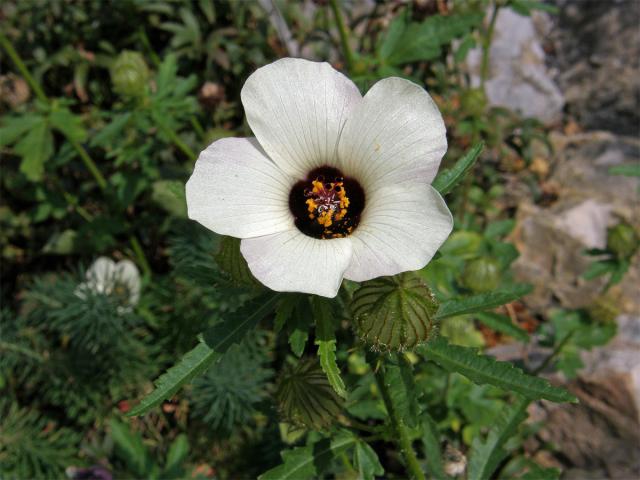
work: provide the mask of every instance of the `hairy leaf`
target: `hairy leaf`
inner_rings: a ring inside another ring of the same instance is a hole
[[[41,122],[35,125],[14,147],[15,153],[21,156],[22,160],[20,166],[20,170],[29,180],[34,182],[39,181],[43,178],[45,163],[53,153],[54,149],[54,145],[53,136],[46,120],[43,118]]]
[[[420,348],[419,352],[427,358],[436,362],[448,371],[460,373],[475,383],[480,384],[490,384],[508,391],[513,391],[531,399],[545,399],[557,402],[577,402],[576,398],[564,389],[552,386],[549,382],[541,378],[528,375],[511,363],[498,361],[488,356],[478,354],[477,349],[447,344],[447,340],[441,337],[429,342]]]
[[[313,310],[316,323],[316,339],[315,343],[318,347],[318,352],[321,367],[327,376],[330,384],[339,396],[346,398],[346,390],[344,382],[341,377],[339,368],[336,359],[336,341],[331,300],[320,297],[313,297],[312,302]]]
[[[403,356],[399,355],[392,360],[386,363],[384,370],[384,381],[388,391],[392,405],[397,415],[402,419],[404,423],[410,427],[415,427],[417,424],[419,408],[413,374],[411,367]]]
[[[458,299],[454,299],[443,302],[437,312],[436,318],[441,319],[454,316],[485,311],[505,304],[515,300],[531,292],[533,287],[527,284],[515,284],[515,285],[490,292],[468,296]]]
[[[255,287],[261,285],[253,276],[249,269],[246,261],[240,251],[240,239],[226,236],[221,239],[220,245],[220,249],[215,257],[216,261],[222,270],[228,274],[232,281],[235,285],[251,286]]]
[[[450,169],[441,170],[434,180],[432,186],[442,195],[448,194],[473,166],[484,147],[484,142],[479,142],[472,147],[462,158],[458,160],[454,166]]]
[[[283,463],[259,476],[257,480],[304,480],[310,478],[317,478],[321,472],[322,468],[334,457],[357,443],[358,439],[354,435],[344,432],[342,432],[329,442],[326,438],[313,444],[288,450],[282,452]]]
[[[356,442],[353,455],[353,463],[359,474],[359,479],[366,480],[374,480],[376,476],[382,476],[385,472],[383,467],[380,462],[377,454],[374,449],[365,442],[361,440]]]
[[[158,378],[155,389],[127,414],[131,416],[142,415],[176,393],[180,387],[204,371],[215,362],[220,359],[222,354],[227,351],[230,346],[240,341],[248,331],[255,327],[259,321],[271,311],[278,297],[270,294],[269,298],[261,297],[245,306],[235,313],[229,316],[206,332],[203,336],[204,341],[183,356],[179,362]]]
[[[449,478],[445,473],[442,459],[442,455],[440,446],[439,433],[436,425],[432,418],[426,412],[422,414],[422,434],[421,439],[425,452],[427,468],[430,476],[438,480],[445,480]]]
[[[468,470],[468,480],[489,480],[501,461],[505,458],[507,454],[502,447],[509,438],[514,435],[518,427],[527,417],[526,409],[531,400],[524,398],[520,398],[516,403],[504,411],[499,417],[496,424],[490,430],[484,443],[480,438],[475,438],[472,445]]]

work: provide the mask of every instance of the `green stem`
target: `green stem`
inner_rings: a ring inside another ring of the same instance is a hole
[[[196,132],[200,138],[200,139],[204,139],[205,137],[205,132],[201,124],[195,115],[190,116],[190,122]]]
[[[0,43],[19,71],[34,92],[37,98],[43,102],[48,103],[48,99],[42,88],[39,84],[33,77],[7,37],[0,30]]]
[[[384,366],[382,365],[375,374],[376,380],[391,421],[392,426],[395,431],[396,436],[395,440],[405,461],[408,470],[411,477],[415,480],[426,480],[416,456],[408,431],[402,419],[398,416],[387,386],[385,382],[383,370]]]
[[[352,73],[354,64],[353,52],[352,51],[349,44],[349,36],[347,28],[339,6],[338,5],[337,0],[329,0],[330,6],[333,12],[338,30],[339,30],[341,44],[347,69],[349,73]]]
[[[536,375],[543,371],[558,355],[562,350],[567,343],[572,337],[576,330],[572,330],[566,334],[563,338],[556,346],[551,354],[545,359],[543,363],[532,372],[533,375]]]
[[[78,141],[74,140],[67,136],[66,138],[76,151],[85,165],[96,181],[101,190],[105,191],[107,188],[107,181],[101,173],[93,160],[89,155],[85,149]]]
[[[152,272],[150,266],[142,248],[137,238],[133,234],[129,238],[130,243],[134,253],[136,255],[138,262],[142,268],[144,275],[150,277]]]
[[[482,48],[481,77],[481,86],[484,87],[485,82],[488,76],[489,70],[489,56],[491,43],[493,36],[498,13],[500,8],[499,4],[494,4],[494,6],[489,25],[488,29],[484,37]]]
[[[184,153],[190,159],[194,160],[197,158],[197,154],[187,145],[185,144],[175,131],[164,125],[160,124],[159,126],[163,133]]]

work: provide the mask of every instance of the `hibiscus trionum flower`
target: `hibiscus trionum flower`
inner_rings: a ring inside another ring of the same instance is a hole
[[[99,257],[92,264],[86,272],[86,281],[79,285],[75,292],[80,298],[86,298],[86,289],[95,293],[116,296],[120,301],[118,308],[118,313],[128,313],[139,302],[141,285],[140,274],[134,263],[126,259],[116,262],[106,257]]]
[[[332,297],[336,295],[343,278],[358,281],[419,269],[425,266],[451,232],[452,217],[441,196],[431,185],[447,147],[445,128],[440,112],[428,93],[416,84],[400,78],[387,78],[376,83],[363,98],[355,84],[328,64],[285,58],[258,69],[247,79],[240,96],[255,138],[227,138],[216,141],[201,153],[186,187],[189,217],[217,233],[241,238],[241,251],[253,275],[266,286],[277,291],[297,291]]]

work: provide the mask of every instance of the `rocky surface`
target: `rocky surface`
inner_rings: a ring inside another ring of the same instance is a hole
[[[594,258],[584,254],[585,249],[602,248],[606,245],[607,228],[623,220],[640,229],[640,211],[638,207],[640,182],[637,178],[609,175],[610,166],[640,162],[640,140],[626,137],[619,137],[607,132],[594,132],[567,136],[555,133],[550,136],[555,152],[551,162],[551,172],[543,187],[553,192],[555,200],[549,205],[535,205],[526,190],[514,191],[513,203],[518,205],[516,218],[517,225],[512,238],[521,254],[514,266],[517,277],[536,286],[534,293],[527,298],[527,304],[537,312],[544,314],[546,309],[554,303],[567,308],[585,307],[600,293],[606,280],[602,278],[589,282],[580,278]],[[617,295],[623,312],[639,312],[640,259],[636,254],[631,268],[621,285],[614,287],[613,293]]]
[[[543,41],[550,31],[551,25],[548,15],[537,13],[530,17],[522,16],[507,8],[502,8],[498,14],[489,54],[489,75],[484,87],[488,102],[492,106],[501,106],[520,113],[523,117],[534,117],[549,125],[560,120],[564,103],[563,95],[554,80],[554,73],[547,67]],[[479,87],[482,58],[481,49],[476,48],[467,56],[467,64],[472,76],[472,84]]]
[[[554,26],[547,40],[548,49],[554,51],[549,60],[559,73],[557,80],[566,98],[566,111],[585,129],[606,130],[627,135],[638,135],[640,131],[640,34],[640,2],[636,0],[555,0],[560,10],[558,15],[553,18]]]

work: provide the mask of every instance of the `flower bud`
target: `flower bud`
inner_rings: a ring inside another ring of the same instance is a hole
[[[586,309],[592,320],[599,323],[613,323],[621,312],[618,299],[614,298],[610,295],[599,295]]]
[[[316,360],[307,360],[285,370],[278,384],[276,396],[282,418],[291,424],[312,429],[322,429],[328,427],[342,410],[342,401],[332,388],[325,374]]]
[[[639,239],[634,229],[626,223],[621,223],[607,230],[607,246],[610,251],[616,254],[617,257],[623,259],[631,257],[635,253],[638,248]]]
[[[489,291],[495,289],[500,282],[500,266],[497,260],[490,257],[479,257],[467,263],[461,279],[464,286],[477,293]]]
[[[463,111],[473,116],[479,116],[483,114],[487,104],[487,100],[483,89],[477,88],[473,88],[465,91],[461,96],[461,106]]]
[[[116,92],[124,97],[130,97],[134,98],[143,96],[149,81],[150,73],[143,56],[138,52],[124,50],[116,59],[111,68],[111,78]]]

